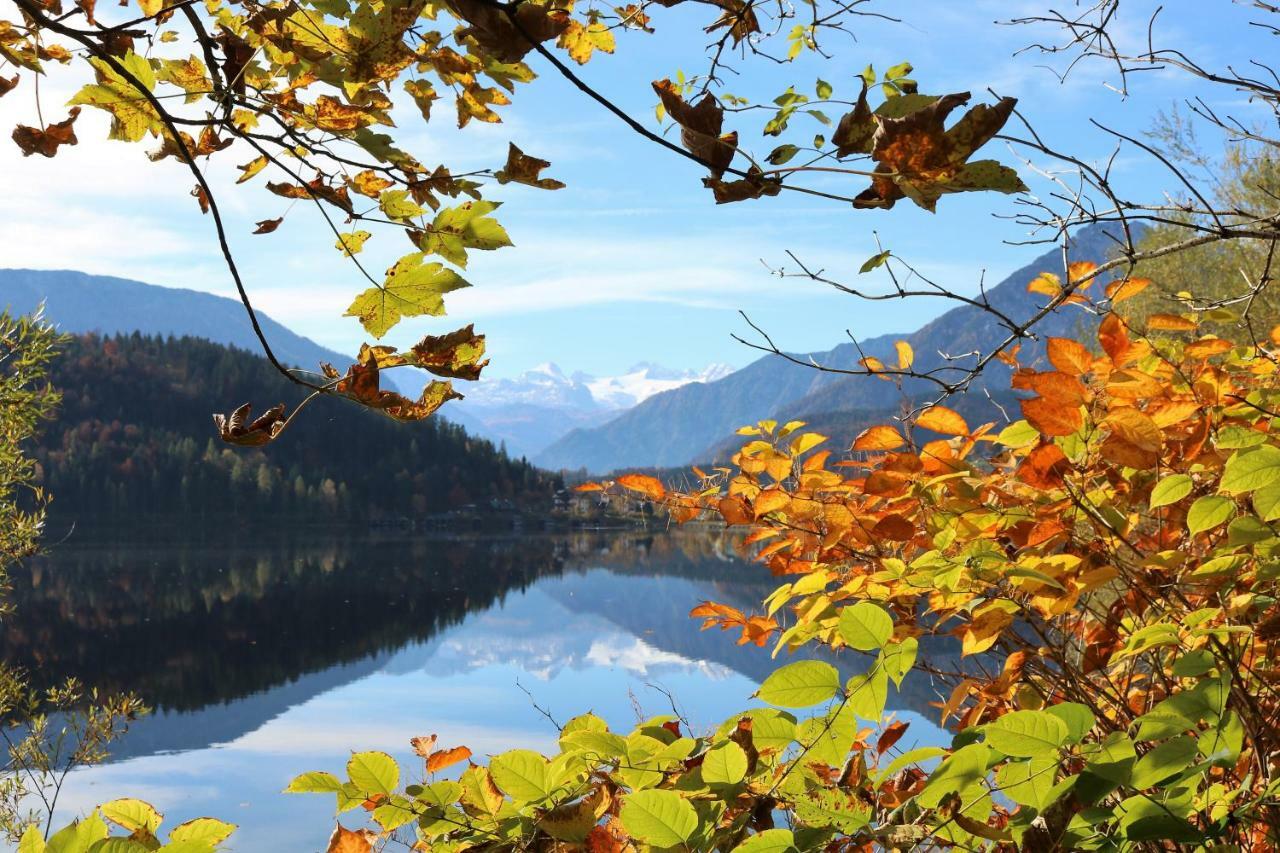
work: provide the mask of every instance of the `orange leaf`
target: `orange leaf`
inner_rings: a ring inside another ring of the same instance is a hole
[[[882,755],[902,738],[910,724],[904,721],[897,721],[886,727],[879,737],[877,741],[876,749],[878,754]]]
[[[906,341],[898,341],[894,344],[898,357],[898,368],[904,370],[908,369],[912,366],[914,359],[914,355],[912,347]]]
[[[905,441],[896,428],[886,425],[879,425],[868,428],[859,434],[852,445],[852,451],[886,451],[896,449],[904,445]]]
[[[1097,268],[1097,264],[1087,261],[1077,261],[1068,265],[1068,273],[1069,281],[1074,283],[1091,274]],[[1091,278],[1088,282],[1080,285],[1081,289],[1087,288],[1095,280]]]
[[[1017,469],[1017,477],[1033,487],[1044,489],[1053,488],[1062,484],[1064,476],[1070,465],[1065,453],[1054,444],[1045,444],[1035,447]]]
[[[1127,278],[1109,283],[1106,288],[1106,294],[1113,304],[1117,304],[1135,296],[1152,284],[1151,280],[1143,278]]]
[[[790,504],[791,498],[788,493],[779,489],[770,489],[763,492],[756,498],[754,508],[756,517],[758,518],[768,513],[782,509]]]
[[[893,514],[885,517],[875,524],[871,532],[875,538],[904,542],[911,540],[914,536],[916,531],[914,525],[901,515]]]
[[[373,849],[372,842],[378,838],[377,834],[367,829],[355,830],[348,830],[338,823],[330,838],[325,853],[372,853]]]
[[[1036,293],[1052,297],[1056,297],[1061,291],[1061,283],[1059,277],[1051,273],[1041,273],[1038,277],[1030,282],[1027,286],[1026,290],[1030,293]]]
[[[917,426],[936,432],[949,435],[967,435],[969,431],[967,424],[963,418],[953,410],[943,406],[933,406],[921,413],[916,422]]]
[[[1100,324],[1098,334],[1101,345],[1116,366],[1122,366],[1126,361],[1125,356],[1131,345],[1127,330],[1124,324],[1116,314],[1108,314]]]
[[[603,491],[604,487],[600,483],[588,482],[589,483],[584,483],[574,487],[574,491],[581,492],[590,492]]]
[[[1145,451],[1157,452],[1162,448],[1163,437],[1160,429],[1152,419],[1137,409],[1131,408],[1114,409],[1104,420],[1104,425],[1110,427],[1113,434],[1118,435],[1127,442]]]
[[[1152,330],[1175,331],[1191,331],[1197,329],[1197,324],[1192,320],[1177,315],[1167,314],[1154,314],[1147,318],[1147,328]]]
[[[662,483],[655,477],[637,474],[627,474],[618,478],[617,483],[630,490],[642,493],[647,497],[654,500],[660,500],[665,494],[665,489]]]
[[[1084,375],[1092,368],[1093,357],[1083,345],[1071,339],[1050,337],[1048,341],[1047,350],[1048,357],[1052,365],[1061,372],[1076,376]]]
[[[1224,353],[1233,348],[1231,342],[1223,339],[1210,337],[1200,340],[1188,345],[1183,352],[1189,357],[1199,359],[1206,359]]]
[[[1083,425],[1083,418],[1079,406],[1067,405],[1044,398],[1034,398],[1021,401],[1021,408],[1024,418],[1044,436],[1065,436],[1073,434]]]
[[[467,746],[459,746],[451,749],[433,752],[427,759],[426,768],[429,773],[436,772],[471,757],[472,752]]]

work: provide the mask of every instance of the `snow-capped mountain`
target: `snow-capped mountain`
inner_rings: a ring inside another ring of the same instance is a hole
[[[487,379],[465,390],[467,399],[451,405],[469,430],[496,441],[504,441],[512,455],[532,456],[575,428],[599,426],[655,394],[695,382],[710,382],[728,375],[734,368],[723,364],[712,364],[700,370],[676,370],[643,361],[620,375],[599,377],[581,372],[567,374],[554,363],[542,364],[513,378]]]

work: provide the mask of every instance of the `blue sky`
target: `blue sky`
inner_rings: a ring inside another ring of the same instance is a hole
[[[825,349],[843,340],[846,328],[859,337],[914,329],[946,307],[941,303],[859,303],[807,281],[770,276],[768,266],[788,265],[787,250],[836,277],[854,280],[858,266],[875,251],[875,238],[928,273],[961,290],[975,291],[980,274],[995,283],[1043,250],[1002,244],[1026,237],[1023,228],[999,217],[1015,211],[1012,197],[983,194],[945,197],[934,216],[903,203],[892,211],[862,211],[793,194],[718,208],[700,184],[700,168],[642,139],[567,84],[539,56],[529,58],[541,79],[519,91],[502,124],[452,130],[447,101],[439,105],[444,118],[426,126],[407,111],[397,113],[406,147],[424,162],[444,161],[456,170],[501,165],[509,140],[554,164],[547,173],[570,184],[556,193],[509,185],[491,191],[516,247],[477,254],[465,275],[475,286],[448,299],[449,318],[407,320],[386,339],[399,345],[473,321],[489,338],[493,376],[510,376],[545,361],[597,374],[615,373],[642,359],[685,368],[719,361],[741,366],[758,355],[729,337],[747,331],[736,311],[745,310],[789,350]],[[768,100],[791,84],[809,92],[819,76],[836,86],[836,96],[855,97],[854,75],[870,62],[879,69],[909,59],[924,92],[993,90],[1020,98],[1020,108],[1050,143],[1097,160],[1112,153],[1112,140],[1087,124],[1090,116],[1132,134],[1148,128],[1157,112],[1200,90],[1176,72],[1135,75],[1127,101],[1114,92],[1115,71],[1102,63],[1086,64],[1062,85],[1037,54],[1013,55],[1019,47],[1054,33],[992,23],[1048,5],[1020,0],[879,4],[904,22],[854,21],[855,39],[828,40],[831,62],[810,57],[788,66],[739,61],[730,92]],[[212,226],[186,194],[192,182],[174,160],[152,165],[138,147],[104,141],[105,121],[87,111],[76,125],[81,144],[51,160],[22,158],[7,140],[0,148],[6,190],[0,201],[0,233],[5,265],[78,269],[234,295],[212,239]],[[362,285],[357,272],[341,260],[312,210],[295,209],[272,236],[251,236],[252,221],[281,215],[286,204],[258,186],[223,190],[237,253],[257,303],[281,322],[337,350],[352,351],[365,339],[357,322],[341,314]],[[655,10],[656,35],[624,33],[615,56],[598,56],[581,75],[633,115],[656,128],[651,80],[703,68],[707,9]],[[1176,0],[1167,4],[1156,33],[1212,68],[1273,51],[1275,39],[1248,25],[1249,10],[1223,0]],[[1144,196],[1176,188],[1169,176],[1137,152],[1123,152],[1114,165],[1118,182]],[[0,102],[0,122],[31,121],[31,89],[26,83]],[[1135,45],[1143,39],[1151,2],[1123,3],[1122,33]],[[403,238],[387,232],[368,242],[366,262],[379,269],[403,250]],[[762,117],[731,119],[758,157],[777,143],[758,136]],[[1047,188],[1000,142],[982,152],[1017,168],[1035,193]],[[47,115],[77,87],[73,80],[53,78],[42,87]],[[212,172],[224,187],[247,156],[225,158]],[[1217,92],[1213,102],[1255,117],[1241,95]]]

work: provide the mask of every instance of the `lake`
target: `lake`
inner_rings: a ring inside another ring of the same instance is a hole
[[[410,737],[438,733],[442,746],[468,745],[478,760],[516,746],[550,751],[558,734],[553,724],[590,709],[624,730],[639,718],[678,710],[698,734],[753,703],[748,697],[774,666],[767,649],[736,646],[734,634],[702,630],[687,611],[707,598],[749,609],[779,584],[762,568],[741,558],[729,537],[714,532],[678,531],[421,538],[397,535],[189,535],[148,542],[77,532],[13,573],[15,614],[4,626],[5,658],[27,666],[41,685],[72,675],[106,690],[134,690],[156,710],[117,744],[109,764],[73,773],[59,805],[59,824],[113,796],[137,796],[157,806],[170,826],[196,816],[216,816],[240,825],[228,849],[238,851],[323,850],[334,819],[332,797],[280,793],[294,775],[310,769],[341,772],[351,751],[381,749],[414,767]],[[947,742],[931,706],[946,689],[914,673],[888,704],[911,727],[898,748]],[[861,670],[861,658],[826,654],[848,676]],[[343,817],[349,827],[365,816],[357,811]]]

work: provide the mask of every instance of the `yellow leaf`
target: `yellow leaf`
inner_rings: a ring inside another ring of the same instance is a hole
[[[953,410],[943,406],[932,406],[920,414],[916,421],[917,426],[936,432],[949,435],[966,435],[970,432],[967,424],[963,418]]]
[[[914,355],[912,347],[906,341],[896,341],[895,346],[898,357],[898,368],[904,370],[908,369],[913,365]]]
[[[651,476],[636,474],[629,474],[619,477],[617,483],[630,490],[642,493],[647,497],[656,500],[661,499],[665,494],[665,488],[659,480]]]
[[[905,441],[896,428],[885,425],[879,425],[868,428],[858,435],[852,446],[853,451],[882,451],[893,450],[904,445]]]

